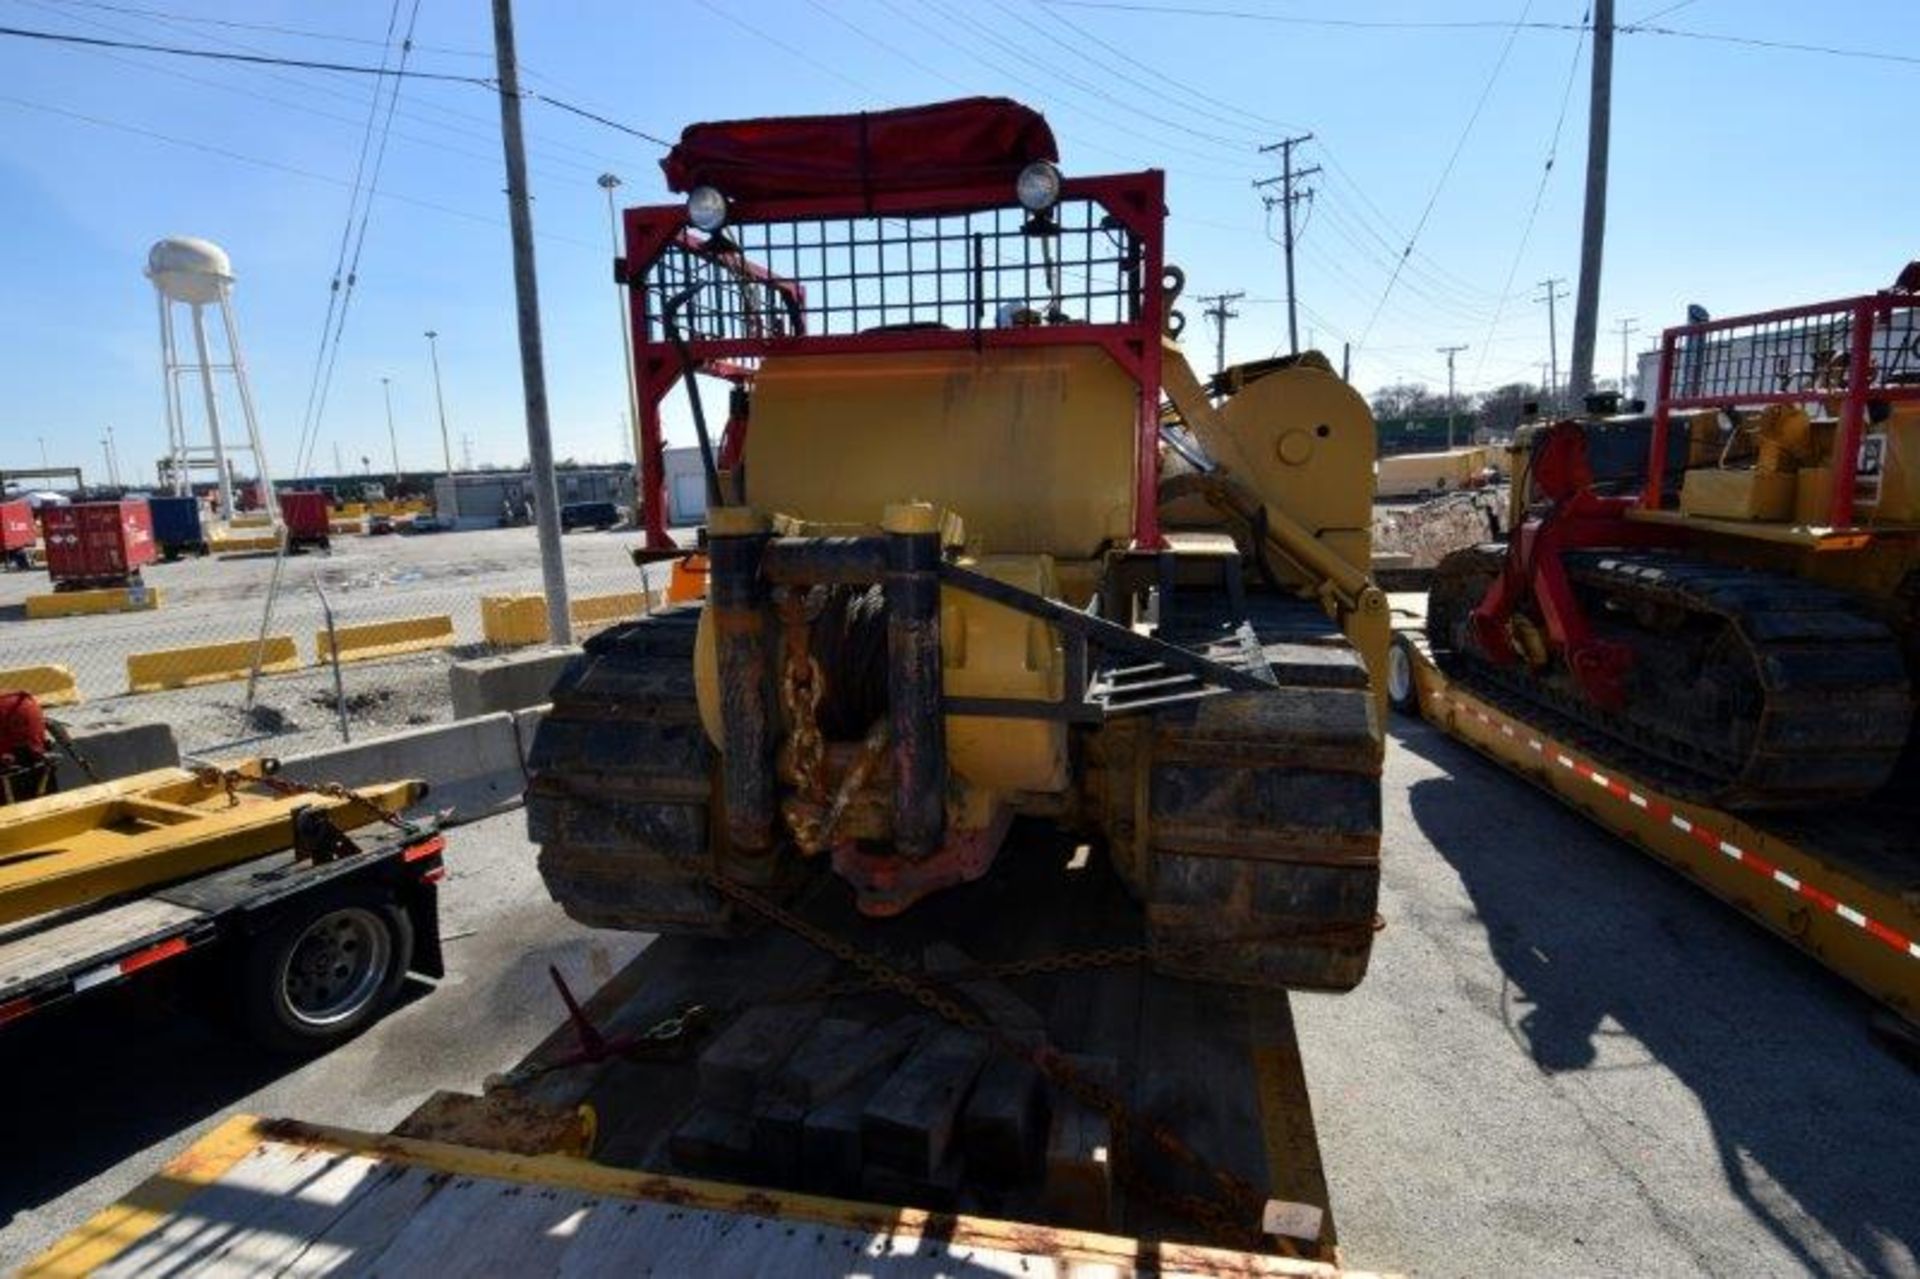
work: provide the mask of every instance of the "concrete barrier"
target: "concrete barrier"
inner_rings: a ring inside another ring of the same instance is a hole
[[[483,596],[481,602],[483,636],[489,644],[502,647],[516,647],[548,643],[549,639],[545,596],[537,591]],[[595,629],[636,618],[649,610],[649,592],[637,590],[575,597],[569,600],[569,616],[576,629]],[[662,592],[651,592],[653,607],[663,602]]]
[[[233,554],[253,554],[276,551],[279,546],[279,536],[272,534],[242,533],[215,534],[208,538],[209,552],[214,555]]]
[[[325,664],[331,661],[337,644],[339,660],[347,662],[451,647],[457,642],[451,615],[431,615],[336,627],[333,633],[318,631],[315,636],[316,663]]]
[[[40,619],[157,609],[163,602],[162,591],[145,585],[88,590],[56,592],[25,597],[24,606],[27,619]]]
[[[640,617],[648,608],[647,591],[633,591],[574,597],[569,600],[570,619],[576,628],[599,627]]]
[[[521,752],[523,764],[530,762],[531,752],[535,735],[546,717],[550,708],[550,704],[543,704],[514,711],[513,716],[516,734]]]
[[[548,638],[545,598],[540,592],[481,596],[481,613],[483,636],[489,644],[504,647],[513,647],[546,643]]]
[[[62,749],[55,748],[57,785],[64,791],[87,785],[91,780],[107,781],[155,769],[177,766],[181,757],[171,725],[164,722],[131,720],[104,706],[76,706],[63,709],[48,718],[66,731],[75,749],[93,773],[92,778]]]
[[[351,787],[406,778],[423,778],[431,788],[425,804],[436,809],[453,809],[452,822],[472,821],[513,807],[520,803],[526,780],[523,749],[513,716],[505,712],[406,730],[379,738],[281,758],[283,777],[310,785],[335,781]]]
[[[206,684],[247,677],[258,654],[262,673],[282,673],[300,669],[301,663],[292,635],[269,635],[263,643],[250,639],[128,654],[126,659],[129,692],[139,693]]]
[[[576,647],[550,647],[455,662],[449,669],[449,686],[455,717],[463,718],[502,711],[514,711],[548,702],[552,685],[580,649]]]
[[[55,707],[71,705],[80,701],[81,697],[72,671],[62,664],[0,669],[0,691],[16,691],[30,693],[44,707]]]

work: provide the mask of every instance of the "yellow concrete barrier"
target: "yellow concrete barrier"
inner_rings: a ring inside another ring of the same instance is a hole
[[[483,636],[489,644],[506,647],[527,646],[547,643],[549,638],[545,594],[535,592],[483,596],[480,601]],[[641,616],[648,608],[646,591],[633,591],[574,597],[569,602],[570,618],[575,629],[597,629]]]
[[[26,616],[30,619],[40,619],[157,609],[163,601],[162,592],[154,587],[118,587],[92,590],[57,592],[26,597],[24,603]]]
[[[448,615],[430,615],[337,627],[332,635],[323,630],[315,634],[316,661],[324,664],[332,661],[337,642],[339,661],[346,662],[452,647],[456,642],[452,618]]]
[[[257,638],[129,654],[126,659],[130,692],[138,693],[227,681],[247,676],[259,652],[262,673],[280,673],[298,670],[301,665],[292,635],[269,635],[262,646]]]
[[[61,665],[42,665],[0,670],[0,692],[25,692],[31,694],[44,706],[62,706],[77,703],[81,698],[74,676],[68,667]]]
[[[228,533],[211,535],[208,540],[209,551],[213,554],[254,553],[275,551],[279,545],[278,535],[272,534]]]
[[[227,521],[228,527],[237,529],[270,527],[272,522],[271,516],[265,511],[237,512],[231,519]]]
[[[633,591],[574,597],[569,602],[571,620],[575,627],[598,627],[639,617],[647,608],[646,591]]]
[[[498,646],[524,646],[545,643],[549,635],[544,594],[534,592],[481,596],[481,618],[484,639],[490,644]]]
[[[342,535],[359,534],[364,532],[364,525],[361,519],[355,518],[336,518],[329,521],[329,534],[334,535]]]

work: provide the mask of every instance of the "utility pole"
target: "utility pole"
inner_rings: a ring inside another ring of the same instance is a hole
[[[114,429],[110,424],[105,427],[106,439],[107,459],[110,481],[116,487],[121,487],[122,479],[119,467]]]
[[[398,498],[401,481],[401,470],[397,444],[397,434],[395,430],[390,389],[390,378],[383,376],[380,380],[382,384],[385,401],[387,423],[389,430],[393,466],[394,488],[390,498]]]
[[[617,320],[622,340],[628,397],[626,412],[623,416],[623,428],[627,441],[627,454],[635,459],[636,477],[640,444],[637,434],[638,401],[627,288],[616,283]],[[621,253],[619,223],[614,191],[623,183],[617,175],[610,172],[599,175],[596,183],[606,192],[612,250],[617,260]],[[640,503],[636,500],[633,512],[634,521],[637,525],[640,518]]]
[[[332,447],[334,462],[334,473],[337,477],[346,475],[338,441],[334,441]]]
[[[1627,318],[1619,321],[1617,325],[1621,341],[1621,367],[1620,390],[1623,400],[1627,394],[1630,364],[1629,347],[1629,336],[1638,329],[1637,319]]]
[[[527,177],[511,0],[492,0],[493,21],[510,221],[531,480],[551,643],[562,645],[572,642],[572,630],[564,567],[543,358],[535,252]]]
[[[1553,277],[1539,283],[1545,294],[1534,301],[1546,303],[1549,313],[1549,337],[1550,341],[1549,380],[1546,389],[1546,398],[1549,406],[1557,405],[1559,378],[1557,356],[1557,301],[1565,295],[1564,278]]]
[[[463,433],[463,470],[470,471],[474,470],[471,434]]]
[[[1312,133],[1286,138],[1258,149],[1263,153],[1281,152],[1282,173],[1279,177],[1254,181],[1256,190],[1280,183],[1281,195],[1262,197],[1264,206],[1269,210],[1279,205],[1283,215],[1283,237],[1290,353],[1297,355],[1299,351],[1294,256],[1296,238],[1293,209],[1301,200],[1310,201],[1314,193],[1312,187],[1296,191],[1295,183],[1321,172],[1318,164],[1297,170],[1293,163],[1294,147],[1313,139]]]
[[[1592,62],[1587,165],[1580,268],[1575,303],[1573,340],[1568,385],[1570,406],[1579,406],[1592,388],[1605,223],[1610,133],[1611,72],[1614,37],[1614,0],[1595,0],[1593,11],[1594,41]]]
[[[1211,304],[1203,311],[1216,325],[1216,374],[1223,372],[1225,365],[1225,340],[1227,321],[1238,317],[1239,313],[1228,305],[1244,297],[1244,290],[1210,295],[1201,295],[1197,300]]]
[[[1436,349],[1446,357],[1448,374],[1448,407],[1447,446],[1450,451],[1455,447],[1455,414],[1456,410],[1455,389],[1455,355],[1469,348],[1464,343]]]
[[[439,423],[443,444],[443,457],[446,473],[450,476],[453,472],[453,466],[440,369],[437,357],[437,330],[425,330],[425,336],[429,342]]]

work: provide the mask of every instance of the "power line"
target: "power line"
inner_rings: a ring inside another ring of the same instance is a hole
[[[1490,322],[1475,370],[1476,381],[1481,377],[1492,340],[1536,222],[1557,157],[1557,151],[1567,115],[1585,41],[1584,29],[1575,46],[1546,157],[1532,203],[1501,290],[1501,297]]]
[[[1513,25],[1497,19],[1411,20],[1324,18],[1210,7],[1108,0],[1039,0],[1045,4],[1065,7],[1172,15],[1188,18],[1203,17],[1325,28],[1367,30],[1468,30],[1502,28]],[[1617,27],[1617,33],[1651,35],[1839,57],[1920,65],[1920,56],[1881,51],[1697,31],[1653,25],[1645,19]],[[1582,29],[1578,24],[1534,19],[1517,24],[1517,31],[1576,31]]]
[[[301,429],[294,456],[296,475],[305,470],[318,429],[317,405],[323,402],[322,385],[323,376],[330,380],[332,364],[326,357],[336,315],[341,303],[342,274],[345,270],[356,212],[361,202],[365,167],[379,110],[383,82],[377,82],[369,103],[356,160],[351,191],[330,283],[327,308],[315,353]],[[383,43],[380,68],[386,70],[399,11],[399,0],[394,0],[390,12],[386,37]],[[373,193],[367,191],[369,204]]]
[[[452,73],[415,71],[401,72],[360,64],[204,49],[121,40],[0,25],[0,36],[59,43],[147,52],[212,60],[376,76],[468,84],[494,88],[494,81],[483,77]]]
[[[366,187],[366,199],[362,202],[350,260],[347,266],[346,287],[340,298],[339,319],[311,427],[313,441],[317,440],[323,418],[332,378],[356,285],[373,205],[384,163],[391,126],[402,83],[395,81],[390,92],[372,168]],[[406,31],[400,43],[399,69],[404,72],[412,50],[412,40],[421,0],[413,0]],[[312,441],[308,441],[303,450],[300,471],[308,470],[311,460]],[[380,86],[376,86],[376,110]]]
[[[1519,19],[1513,24],[1468,119],[1416,224],[1388,282],[1362,334],[1360,345],[1364,346],[1400,274],[1405,262],[1412,254],[1414,246],[1424,229],[1504,66],[1531,9],[1532,0],[1526,0]]]
[[[101,0],[47,0],[58,5],[162,20],[172,23],[185,23],[371,47],[383,47],[383,42],[365,37],[199,15],[179,13],[105,2]],[[416,46],[417,51],[457,57],[490,58],[491,54],[484,51],[424,44]]]
[[[399,115],[424,126],[458,136],[476,138],[490,143],[494,140],[498,125],[489,119],[423,98],[416,98]],[[264,66],[241,66],[239,70],[297,87],[304,95],[319,94],[337,98],[359,108],[363,102],[356,87],[352,93],[328,83],[296,78]],[[284,106],[289,104],[246,87],[199,79],[186,73],[136,59],[122,58],[108,50],[95,49],[88,52],[155,72],[215,86],[227,92],[250,95]],[[145,33],[75,13],[72,17],[92,27],[122,35],[146,38]],[[193,33],[226,47],[263,55],[270,51],[211,33]],[[150,10],[141,12],[151,15],[138,18],[170,30],[185,30],[184,24]],[[556,153],[549,157],[555,162],[594,174],[606,167],[604,163],[589,165]],[[566,151],[606,162],[605,155],[572,144],[553,143],[548,152]],[[408,134],[395,134],[403,138],[493,163],[492,155],[480,156]],[[476,124],[485,128],[458,125],[420,114],[421,110]],[[19,0],[38,8],[60,13],[54,6],[60,0]],[[295,108],[336,120],[343,119],[302,103]],[[331,73],[321,73],[326,79],[339,78],[351,83],[353,76],[336,77]]]
[[[215,144],[170,134],[122,121],[0,93],[0,102],[21,108],[134,135],[237,162],[343,188],[353,186],[346,179],[238,151]],[[378,198],[430,210],[487,226],[502,227],[505,222],[461,208],[391,191],[382,191]],[[597,252],[604,252],[603,247],[567,236],[544,233],[542,238]]]
[[[200,48],[97,37],[0,25],[0,36],[61,44],[152,53],[222,62],[373,76],[385,79],[461,83],[498,92],[498,82],[490,78],[465,74],[393,69],[389,67]],[[552,95],[529,91],[524,96],[665,148],[673,144],[649,132],[625,124]]]

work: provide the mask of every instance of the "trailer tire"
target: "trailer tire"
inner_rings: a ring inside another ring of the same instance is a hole
[[[1413,648],[1412,642],[1403,636],[1395,635],[1390,643],[1387,654],[1386,687],[1389,706],[1398,713],[1416,718],[1420,713],[1418,689],[1414,674],[1415,664],[1419,659]]]
[[[348,897],[336,897],[292,913],[252,941],[240,972],[240,1009],[250,1035],[273,1051],[296,1055],[321,1053],[357,1035],[381,1015],[394,999],[408,971],[415,933],[406,911],[382,894],[363,893]]]

